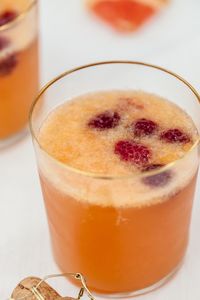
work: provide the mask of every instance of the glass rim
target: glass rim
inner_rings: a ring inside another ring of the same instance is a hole
[[[120,179],[127,179],[151,176],[159,174],[164,172],[171,168],[181,161],[197,147],[200,143],[200,135],[198,131],[198,138],[194,142],[190,149],[180,158],[173,161],[156,170],[145,171],[140,174],[122,175],[116,176],[118,175],[105,175],[97,173],[89,172],[84,171],[66,164],[58,160],[48,153],[40,143],[37,137],[33,128],[33,122],[32,117],[34,112],[34,108],[40,100],[41,96],[53,85],[61,79],[65,77],[78,71],[97,66],[116,64],[124,64],[137,65],[147,67],[158,70],[172,76],[173,77],[185,84],[194,95],[200,106],[200,95],[194,87],[185,79],[174,72],[159,66],[139,61],[121,60],[113,60],[109,61],[104,61],[88,64],[83,65],[69,70],[62,73],[51,80],[46,84],[40,90],[32,104],[29,115],[29,126],[32,137],[36,142],[41,150],[57,164],[65,168],[69,171],[77,174],[96,179],[103,179],[107,180]]]
[[[18,23],[22,21],[25,17],[32,9],[38,2],[38,0],[31,0],[30,3],[31,4],[28,4],[26,8],[20,13],[19,12],[19,16],[18,14],[15,19],[1,26],[0,27],[0,32],[3,31],[5,31],[13,27]]]

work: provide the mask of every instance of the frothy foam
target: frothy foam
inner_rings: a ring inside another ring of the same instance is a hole
[[[42,174],[61,191],[72,196],[77,199],[100,205],[131,206],[149,205],[160,202],[168,196],[176,193],[188,183],[195,174],[198,164],[198,154],[196,149],[185,155],[197,138],[197,131],[190,117],[176,105],[160,97],[142,92],[120,91],[112,91],[85,95],[64,104],[51,112],[43,124],[38,137],[41,145],[52,157],[67,165],[85,172],[94,173],[100,176],[130,176],[130,179],[117,179],[111,180],[91,178],[69,170],[61,164],[56,164],[54,160],[44,153],[39,155],[39,164]],[[174,165],[170,171],[172,175],[170,182],[161,187],[151,187],[143,183],[141,170],[136,165],[126,161],[122,161],[114,152],[114,145],[118,140],[134,140],[145,145],[151,150],[152,155],[149,164],[167,164],[184,156],[181,160]],[[91,117],[108,110],[117,111],[121,116],[120,124],[115,128],[101,131],[89,128],[87,124]],[[136,120],[141,118],[151,119],[159,125],[158,131],[152,136],[135,137],[130,125]],[[167,143],[159,138],[161,132],[171,128],[179,128],[190,136],[191,142],[185,144],[177,143]]]

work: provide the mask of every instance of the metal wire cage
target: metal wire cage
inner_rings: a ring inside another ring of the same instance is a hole
[[[95,300],[95,299],[89,290],[86,283],[84,276],[80,273],[65,273],[63,274],[55,274],[49,275],[41,279],[33,277],[28,278],[21,282],[19,284],[15,290],[13,291],[12,295],[8,300],[54,300],[60,299],[58,300],[65,299],[81,299],[81,298],[85,293],[89,298],[91,300]],[[76,298],[68,297],[62,297],[52,288],[48,285],[47,280],[52,278],[56,278],[59,277],[70,277],[80,282],[81,286],[80,290]],[[51,289],[51,298],[48,293]]]

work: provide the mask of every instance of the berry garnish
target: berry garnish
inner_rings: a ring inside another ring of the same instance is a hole
[[[0,26],[2,26],[12,21],[16,18],[18,14],[14,11],[11,10],[7,11],[6,11],[1,14],[0,15]]]
[[[126,140],[122,140],[122,141],[117,142],[115,146],[115,151],[114,149],[115,154],[119,155],[121,159],[122,160],[131,162],[137,165],[143,165],[147,164],[151,156],[151,151],[145,146],[139,143],[137,143],[133,141]]]
[[[102,113],[97,115],[89,121],[88,126],[92,128],[94,128],[100,130],[104,130],[114,128],[119,125],[120,118],[119,114],[116,112],[110,111],[106,111]]]
[[[6,37],[2,36],[0,36],[0,51],[7,47],[10,43],[10,42]]]
[[[133,128],[135,136],[139,137],[144,136],[152,135],[156,130],[158,126],[156,123],[151,120],[150,120],[143,118],[138,120],[133,124]]]
[[[190,138],[187,134],[176,128],[174,129],[170,129],[166,131],[165,131],[160,135],[160,139],[163,140],[168,143],[184,143],[182,144],[188,143],[192,140]]]
[[[15,54],[11,54],[11,55],[2,60],[0,60],[0,76],[10,74],[16,66],[17,64],[17,58]]]
[[[162,187],[169,183],[172,177],[172,173],[168,170],[161,173],[145,177],[143,180],[143,183],[150,186],[155,187]],[[144,172],[152,171],[160,168],[164,166],[163,164],[153,164],[145,166],[142,170]]]

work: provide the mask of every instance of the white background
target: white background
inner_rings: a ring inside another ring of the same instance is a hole
[[[116,59],[125,59],[140,60],[161,65],[177,72],[190,81],[200,91],[200,0],[173,0],[170,7],[147,26],[135,34],[124,36],[114,34],[106,25],[96,22],[94,17],[90,16],[84,8],[81,0],[40,0],[41,54],[41,65],[42,83],[46,82],[59,73],[67,69],[78,65],[101,60]],[[13,147],[0,152],[0,299],[6,299],[19,280],[30,275],[44,276],[58,271],[53,261],[50,248],[48,230],[36,168],[34,155],[30,136]],[[161,289],[138,299],[145,300],[200,300],[200,211],[200,189],[197,189],[191,232],[190,245],[184,266],[173,280]],[[74,289],[66,283],[67,289],[74,295]]]

